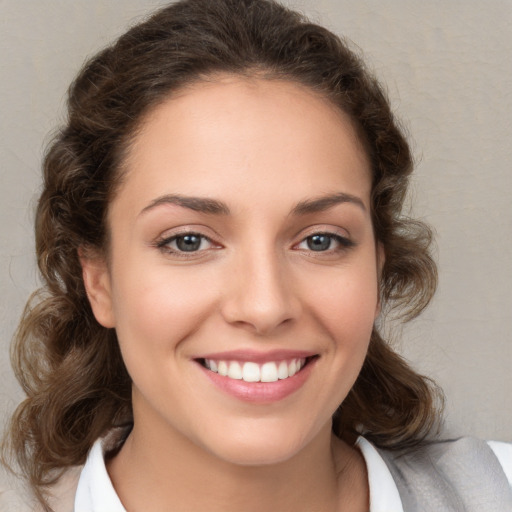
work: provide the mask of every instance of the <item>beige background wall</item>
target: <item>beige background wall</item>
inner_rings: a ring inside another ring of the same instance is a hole
[[[287,3],[303,9],[317,20],[358,43],[374,69],[387,85],[394,108],[411,132],[418,164],[414,187],[415,213],[431,222],[438,232],[440,287],[437,298],[424,317],[405,329],[402,349],[418,368],[436,378],[447,393],[447,432],[472,434],[488,438],[512,441],[512,149],[512,71],[510,50],[512,46],[512,0],[493,0],[484,3],[473,0],[387,0],[291,0]],[[9,367],[8,345],[25,300],[37,284],[33,254],[32,215],[39,184],[39,164],[47,134],[59,121],[67,85],[86,58],[162,1],[150,0],[0,0],[0,416],[3,420],[22,396]]]

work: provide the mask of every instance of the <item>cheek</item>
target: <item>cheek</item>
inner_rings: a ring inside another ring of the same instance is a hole
[[[378,286],[376,269],[370,265],[359,267],[355,265],[353,267],[344,269],[336,275],[326,276],[325,283],[317,283],[311,296],[311,303],[317,304],[316,310],[323,319],[323,323],[334,333],[352,332],[356,334],[360,330],[362,335],[372,329],[378,308]]]
[[[346,268],[324,283],[317,283],[311,296],[310,303],[317,321],[323,327],[331,341],[333,350],[333,363],[336,369],[333,377],[341,394],[337,399],[343,400],[355,381],[365,358],[371,336],[378,307],[378,292],[377,275],[375,266],[370,265],[355,265],[351,268]]]
[[[163,267],[150,271],[138,271],[133,273],[119,272],[120,279],[114,280],[117,284],[114,290],[114,313],[116,320],[116,331],[123,351],[143,353],[142,357],[156,357],[179,347],[180,341],[194,330],[211,308],[215,300],[212,287],[205,286],[206,277],[197,272],[191,272],[169,267]]]

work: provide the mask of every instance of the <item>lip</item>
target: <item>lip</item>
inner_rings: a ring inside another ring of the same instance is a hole
[[[268,404],[280,401],[298,391],[306,382],[317,361],[318,357],[312,357],[302,369],[291,377],[273,382],[247,382],[230,378],[209,370],[203,366],[200,362],[195,361],[198,367],[209,380],[219,389],[223,392],[241,401],[259,404]],[[305,353],[294,351],[286,351],[287,356],[282,355],[277,359],[278,354],[276,352],[269,356],[269,353],[261,354],[259,360],[252,357],[239,357],[243,354],[248,354],[244,351],[236,351],[232,352],[218,353],[204,356],[208,359],[226,359],[242,361],[262,362],[288,359],[292,353],[292,357],[311,357]]]

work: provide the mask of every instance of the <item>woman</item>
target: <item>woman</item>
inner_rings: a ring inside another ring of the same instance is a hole
[[[431,443],[439,414],[435,388],[389,348],[374,324],[382,309],[399,308],[404,318],[413,318],[426,307],[435,289],[436,268],[429,254],[430,232],[426,226],[400,216],[412,166],[410,152],[381,90],[359,60],[337,37],[273,2],[261,0],[188,0],[169,6],[131,30],[87,64],[70,89],[68,122],[48,150],[36,223],[38,263],[46,285],[27,309],[17,334],[14,363],[27,397],[15,414],[11,429],[11,445],[39,500],[49,510],[101,511],[146,510],[372,510],[505,510],[512,505],[512,493],[500,463],[486,443],[465,439],[450,443]],[[70,483],[69,505],[52,485],[65,470],[82,464],[79,480]]]

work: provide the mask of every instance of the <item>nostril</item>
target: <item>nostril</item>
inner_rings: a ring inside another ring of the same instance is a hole
[[[286,276],[286,269],[280,268],[275,260],[270,257],[274,251],[259,251],[257,255],[253,255],[254,261],[247,261],[242,271],[232,273],[231,278],[224,291],[221,313],[227,322],[237,327],[247,329],[259,335],[266,335],[274,331],[277,327],[288,326],[301,315],[301,304],[299,299],[290,289]]]

